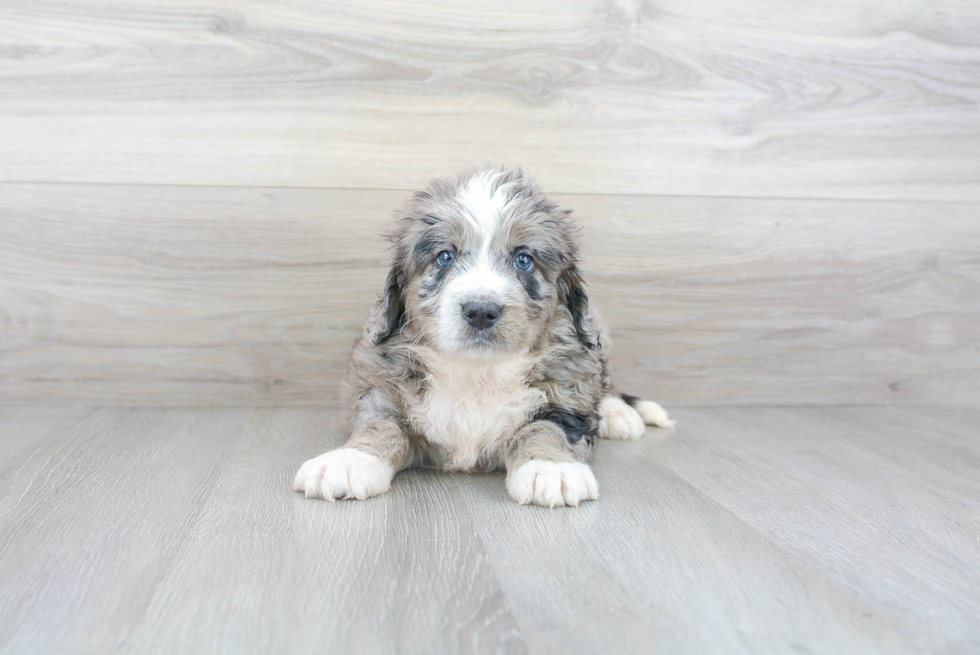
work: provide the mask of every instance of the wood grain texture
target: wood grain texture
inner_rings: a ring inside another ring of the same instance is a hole
[[[716,653],[749,652],[913,652],[917,646],[944,652],[967,652],[978,643],[972,621],[980,600],[975,591],[978,577],[961,563],[977,558],[976,536],[980,534],[977,473],[980,455],[974,436],[970,447],[918,442],[925,430],[909,429],[903,418],[878,426],[891,410],[854,409],[685,409],[679,411],[679,432],[649,430],[644,442],[600,443],[593,461],[600,484],[600,502],[581,507],[587,518],[533,511],[515,516],[499,500],[499,478],[461,489],[476,514],[487,518],[476,523],[482,537],[500,544],[491,554],[531,648],[545,652],[595,652],[616,644],[625,652],[648,652],[652,643],[665,652]],[[912,479],[928,477],[928,470],[948,466],[966,474],[916,485],[894,476],[896,468]],[[975,436],[975,412],[958,415],[959,425]],[[561,616],[593,616],[569,631]],[[952,514],[936,512],[948,501],[960,504]],[[934,593],[941,589],[947,600],[933,605]],[[923,462],[917,450],[938,449]],[[819,434],[820,444],[809,444],[813,433]],[[870,456],[888,450],[886,459]]]
[[[108,652],[116,648],[144,612],[169,567],[183,547],[184,540],[213,484],[225,453],[232,448],[248,414],[171,410],[81,409],[4,410],[0,424],[0,469],[3,473],[0,513],[0,647],[3,652]]]
[[[407,474],[396,488],[365,509],[354,503],[309,503],[290,488],[300,461],[340,442],[336,413],[312,410],[287,412],[254,410],[215,484],[218,491],[200,508],[195,529],[184,541],[183,558],[173,564],[125,646],[132,652],[179,652],[189,650],[233,653],[342,652],[357,653],[392,652],[391,645],[399,642],[399,653],[525,653],[526,649],[509,606],[487,560],[484,544],[476,537],[470,517],[444,479],[432,474]]]
[[[388,258],[381,235],[404,192],[380,191],[0,184],[0,402],[78,401],[147,404],[323,405],[337,401],[337,385],[365,313],[381,291]],[[564,195],[557,197],[584,224],[585,269],[591,295],[612,330],[614,373],[622,388],[671,404],[747,404],[976,403],[980,392],[980,204]]]
[[[685,1],[453,2],[327,2],[320,0],[224,0],[170,4],[47,0],[6,4],[0,12],[0,180],[29,181],[414,189],[433,176],[484,160],[526,166],[554,191],[571,192],[980,201],[980,5],[955,0],[890,2]]]
[[[601,500],[563,511],[517,506],[505,497],[502,474],[470,475],[418,470],[399,475],[387,495],[364,502],[307,501],[288,487],[301,460],[340,440],[335,409],[54,408],[0,407],[0,653],[111,652],[551,653],[637,652],[718,653],[812,652],[967,653],[980,649],[980,438],[978,409],[921,407],[779,408],[681,408],[677,432],[649,429],[643,441],[598,443],[594,459]]]

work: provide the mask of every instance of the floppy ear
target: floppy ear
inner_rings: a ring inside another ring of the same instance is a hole
[[[584,282],[576,266],[573,264],[560,275],[557,284],[559,296],[559,302],[567,307],[572,317],[578,339],[587,349],[596,350],[601,348],[597,334],[593,334],[588,318],[588,299],[584,289]]]
[[[391,268],[387,277],[383,296],[378,302],[379,311],[376,324],[373,329],[374,334],[373,343],[378,346],[383,343],[400,329],[404,321],[405,303],[403,289],[403,277],[400,266],[396,263]]]

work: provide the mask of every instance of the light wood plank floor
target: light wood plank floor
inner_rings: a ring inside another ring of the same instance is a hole
[[[366,502],[308,501],[288,489],[297,464],[339,440],[337,411],[311,408],[246,409],[126,408],[12,406],[0,408],[0,653],[205,652],[400,652],[685,652],[689,653],[978,652],[980,643],[980,408],[679,408],[677,432],[650,430],[641,442],[599,444],[594,458],[602,499],[573,510],[520,507],[506,499],[501,474],[457,475],[415,470],[398,476],[389,494]]]

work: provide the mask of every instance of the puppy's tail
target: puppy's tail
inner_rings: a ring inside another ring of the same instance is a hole
[[[646,425],[670,429],[674,429],[676,425],[676,421],[670,419],[666,410],[657,403],[650,400],[646,400],[627,394],[621,394],[620,396],[625,403],[636,410]]]

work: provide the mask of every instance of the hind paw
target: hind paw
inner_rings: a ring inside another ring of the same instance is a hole
[[[676,426],[676,422],[670,419],[667,412],[657,402],[646,400],[637,400],[633,407],[641,417],[645,424],[658,427],[672,429]]]
[[[644,421],[638,411],[619,398],[610,396],[603,399],[599,407],[600,418],[599,429],[599,437],[609,439],[637,439],[643,436],[645,429]]]

